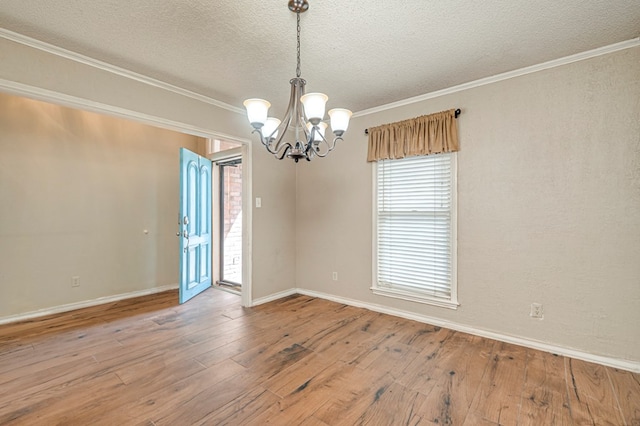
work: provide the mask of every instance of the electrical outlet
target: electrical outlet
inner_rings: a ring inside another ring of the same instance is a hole
[[[78,276],[73,276],[71,286],[74,287],[79,287],[80,285],[80,277]]]
[[[543,305],[539,303],[532,303],[531,305],[530,312],[530,316],[533,318],[543,319]]]
[[[332,280],[334,281],[338,281],[338,274],[337,272],[333,272],[332,275]]]

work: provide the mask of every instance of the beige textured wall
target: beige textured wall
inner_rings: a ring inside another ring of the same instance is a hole
[[[640,361],[640,144],[640,48],[634,48],[354,119],[346,140],[328,159],[298,166],[297,233],[297,287],[426,315],[476,328],[539,341],[596,354]],[[365,128],[456,107],[463,111],[458,123],[461,136],[461,150],[458,156],[458,285],[460,306],[457,311],[372,295],[372,166],[366,163]],[[529,308],[532,301],[544,304],[544,321],[529,318]],[[331,281],[331,271],[339,272],[339,282]]]
[[[0,317],[118,294],[176,284],[178,276],[177,210],[179,186],[179,147],[195,150],[198,138],[121,119],[72,109],[0,93],[0,283]],[[80,277],[80,287],[71,288],[72,276]]]
[[[92,105],[114,107],[125,112],[139,113],[162,122],[173,122],[200,130],[219,133],[246,140],[250,138],[250,129],[244,115],[229,111],[201,101],[178,94],[4,39],[0,37],[0,79],[22,85],[30,89],[49,91],[56,96],[66,96],[79,99]],[[254,147],[251,163],[252,188],[254,196],[262,196],[263,208],[253,210],[252,270],[253,298],[262,297],[295,287],[294,265],[295,253],[295,228],[289,224],[295,222],[295,168],[291,165],[284,166],[262,151],[259,145],[252,139]],[[17,283],[10,280],[0,270],[0,289],[10,286],[26,285],[33,294],[47,287],[45,283]],[[58,306],[59,302],[51,300],[49,307]],[[0,203],[4,206],[5,200],[0,197]],[[3,227],[4,218],[0,218]]]
[[[295,288],[296,245],[295,234],[295,202],[296,192],[295,165],[290,161],[278,161],[263,148],[259,145],[254,151],[253,174],[253,242],[253,299],[270,296],[279,292]],[[255,209],[255,197],[261,197],[262,207]]]

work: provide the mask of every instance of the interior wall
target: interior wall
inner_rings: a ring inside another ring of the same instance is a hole
[[[298,166],[297,231],[297,287],[309,290],[406,311],[490,332],[519,337],[605,356],[640,362],[640,156],[640,48],[636,47],[353,119],[345,141],[329,158]],[[462,108],[458,123],[461,147],[458,157],[458,279],[459,309],[451,310],[372,294],[372,165],[366,162],[367,140],[363,129],[452,108]],[[544,304],[544,320],[528,317],[532,302]],[[332,271],[338,272],[339,281],[332,281]]]
[[[106,106],[109,112],[119,115],[142,115],[147,120],[171,128],[177,125],[181,128],[192,129],[197,134],[213,134],[237,140],[249,141],[251,129],[244,114],[219,107],[209,102],[184,95],[39,49],[0,37],[0,86],[13,93],[28,93],[38,97],[60,99],[62,103],[79,102],[89,108],[101,110]],[[250,173],[252,194],[263,198],[263,206],[260,210],[253,207],[252,252],[252,298],[259,298],[295,287],[294,263],[295,255],[295,228],[290,224],[295,222],[295,168],[291,165],[284,165],[262,151],[259,143],[252,141],[251,169]],[[25,285],[7,281],[6,276],[0,271],[0,286]],[[32,293],[46,289],[46,283],[29,284]],[[60,304],[51,300],[49,306],[54,307]],[[0,198],[0,204],[5,205],[4,199]],[[4,218],[0,217],[0,221],[4,224]],[[61,210],[67,207],[60,205]]]
[[[119,294],[177,285],[179,241],[176,235],[179,186],[179,147],[195,150],[199,138],[124,120],[0,93],[0,283],[0,317]],[[72,277],[79,277],[79,287],[72,287]]]
[[[254,299],[262,298],[295,288],[296,244],[296,214],[295,210],[296,194],[295,166],[291,160],[277,160],[258,143],[254,151],[253,178],[253,233],[252,237],[253,255],[253,295]],[[261,198],[261,208],[255,208],[255,198]]]

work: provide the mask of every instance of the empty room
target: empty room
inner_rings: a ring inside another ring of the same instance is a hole
[[[640,3],[636,0],[435,2],[425,1],[348,2],[336,0],[27,1],[0,1],[0,425],[640,425]]]

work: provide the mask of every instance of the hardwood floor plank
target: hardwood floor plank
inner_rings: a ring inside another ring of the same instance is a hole
[[[465,426],[504,426],[508,424],[501,424],[487,420],[475,412],[469,411],[469,412],[463,424]],[[436,425],[438,423],[430,423]],[[544,425],[539,425],[542,426]]]
[[[328,424],[321,421],[313,416],[310,416],[304,419],[300,425],[301,426],[329,426]]]
[[[386,338],[379,342],[367,352],[363,354],[364,358],[358,357],[353,361],[360,369],[369,370],[386,371],[396,379],[402,377],[411,364],[419,357],[421,351],[416,346],[406,345]]]
[[[122,389],[124,386],[117,376],[113,374],[106,374],[93,377],[70,387],[60,388],[55,392],[47,392],[35,398],[28,398],[22,401],[21,406],[14,409],[12,404],[7,409],[3,408],[0,414],[0,424],[4,425],[71,424],[74,420],[75,413],[82,411],[82,407],[92,403],[91,395],[104,393],[108,393]]]
[[[245,371],[245,368],[230,360],[221,364],[219,368],[210,368],[191,375],[184,379],[175,382],[165,388],[159,389],[125,404],[120,408],[125,412],[135,413],[137,417],[149,418],[157,423],[182,416],[187,416],[191,420],[184,424],[191,424],[206,414],[198,417],[201,413],[200,409],[194,405],[201,400],[209,410],[211,405],[206,405],[205,397],[213,397],[218,394],[228,396],[230,391],[242,388],[247,385],[233,377]],[[229,402],[225,399],[224,403]]]
[[[294,393],[299,392],[307,387],[313,382],[313,385],[324,380],[327,374],[325,371],[331,367],[336,365],[333,361],[315,353],[311,353],[310,355],[291,365],[268,379],[264,382],[264,386],[272,392],[282,398]]]
[[[209,425],[218,425],[222,426],[229,425],[242,425],[249,424],[254,421],[256,417],[267,410],[279,401],[279,397],[267,390],[261,387],[255,387],[240,396],[233,399],[228,403],[199,420],[196,424],[204,426]]]
[[[518,424],[518,420],[523,389],[527,351],[525,348],[506,343],[499,342],[494,345],[494,350],[471,407],[469,411],[475,413],[478,417],[495,423],[509,425]]]
[[[0,408],[4,409],[8,406],[20,402],[24,403],[40,397],[45,396],[49,393],[58,393],[53,390],[63,391],[68,387],[100,375],[105,373],[95,373],[98,369],[97,364],[92,357],[84,357],[84,358],[69,360],[67,362],[48,368],[34,370],[33,372],[28,372],[23,369],[19,370],[13,379],[2,384],[3,389],[11,389],[11,391],[0,394]]]
[[[225,318],[225,322],[214,326],[203,328],[195,331],[191,331],[185,335],[186,340],[195,344],[204,341],[225,339],[223,340],[229,341],[262,332],[264,331],[250,322],[242,318],[231,320]]]
[[[263,382],[273,377],[290,366],[298,362],[313,353],[311,351],[296,343],[294,343],[275,352],[266,351],[258,356],[251,358],[242,358],[242,361],[246,363],[247,367],[254,375],[254,379]]]
[[[435,385],[433,378],[438,373],[437,366],[440,358],[445,358],[448,351],[448,342],[455,336],[456,332],[445,329],[439,329],[428,335],[428,339],[423,339],[422,345],[416,347],[421,349],[419,354],[405,366],[399,375],[397,381],[408,388],[418,391],[425,395],[427,395]]]
[[[567,377],[569,401],[572,419],[576,424],[615,425],[621,425],[625,423],[619,408],[618,402],[606,371],[606,367],[584,361],[568,358],[565,363]]]
[[[532,426],[541,425],[573,425],[569,408],[568,396],[565,390],[564,365],[564,357],[532,350],[528,350],[525,377],[525,382],[523,391],[519,424]]]
[[[376,390],[384,386],[380,383],[383,377],[389,384],[394,380],[383,372],[363,372],[354,367],[338,361],[318,375],[316,379],[301,384],[292,392],[287,395],[267,414],[266,418],[260,419],[277,425],[300,424],[308,415],[313,415],[328,424],[335,424],[336,420],[327,418],[339,410],[343,412],[352,412],[348,408],[354,408],[355,404],[370,395],[375,395]],[[335,402],[333,411],[321,409],[328,403]]]
[[[371,335],[360,330],[356,320],[350,327],[345,327],[336,332],[331,339],[325,339],[316,346],[314,352],[321,354],[330,359],[338,359],[346,362],[350,362],[359,357],[362,353],[366,351],[367,343],[375,339]]]
[[[118,389],[113,392],[103,392],[93,397],[92,404],[74,414],[74,423],[80,425],[89,425],[96,426],[105,425],[130,424],[133,420],[138,421],[139,411],[129,407],[141,406],[149,401],[149,397],[204,370],[203,365],[192,360],[183,361],[178,364],[149,365],[149,369],[141,370],[137,376],[131,376],[124,389]],[[149,416],[146,420],[152,421]],[[116,372],[120,379],[120,374]]]
[[[96,362],[92,355],[101,350],[109,350],[119,345],[116,341],[103,340],[87,347],[75,349],[75,346],[61,352],[59,346],[51,350],[31,353],[27,356],[23,355],[17,358],[5,360],[3,364],[3,369],[0,373],[0,385],[5,384],[14,380],[25,380],[26,377],[40,373],[46,376],[50,376],[54,375],[58,367],[87,358],[92,358],[92,362]]]
[[[609,376],[620,407],[622,412],[622,415],[627,425],[640,426],[640,374],[636,374],[614,368],[607,367],[606,370]]]
[[[408,389],[394,381],[390,375],[386,375],[377,382],[373,392],[361,394],[354,404],[342,406],[347,411],[339,411],[333,410],[315,414],[328,424],[343,426],[358,424],[387,425],[416,425],[420,423],[421,419],[416,413],[418,407],[423,404],[424,396],[418,392]]]
[[[431,375],[434,385],[428,393],[422,406],[416,411],[424,420],[443,425],[456,425],[463,424],[468,415],[472,403],[477,393],[490,360],[495,342],[475,336],[455,332],[447,342],[446,347],[439,351],[432,360],[436,363],[434,371]]]
[[[238,296],[211,288],[184,305],[177,304],[177,291],[162,293],[0,326],[0,425],[135,425],[296,425],[315,426],[363,424],[499,425],[636,424],[640,415],[640,375],[544,353],[320,299],[296,295],[252,308],[242,308]]]
[[[407,323],[405,319],[397,317],[391,317],[382,313],[370,312],[368,316],[363,317],[364,323],[361,330],[376,335],[386,334],[390,329],[398,329],[401,325]]]
[[[245,374],[238,374],[236,378],[233,376],[221,382],[219,386],[214,383],[210,386],[196,393],[192,393],[191,397],[185,400],[181,400],[180,404],[171,410],[164,410],[154,413],[152,417],[156,425],[176,425],[181,424],[190,425],[203,423],[205,418],[212,413],[226,406],[231,402],[239,400],[246,396],[248,392],[243,378],[250,377]],[[265,390],[254,386],[253,389],[264,394]]]
[[[264,340],[265,336],[263,335],[258,338],[256,334],[252,333],[250,335],[246,335],[229,341],[223,340],[217,343],[222,343],[222,345],[211,349],[197,356],[196,359],[208,368],[219,363],[229,358],[233,358],[249,351],[259,344],[265,345]]]
[[[305,350],[309,350],[295,342],[295,338],[287,334],[278,333],[267,336],[255,337],[252,340],[253,345],[247,350],[231,358],[241,365],[247,367],[261,363],[274,356],[281,353],[288,348],[292,351]]]

